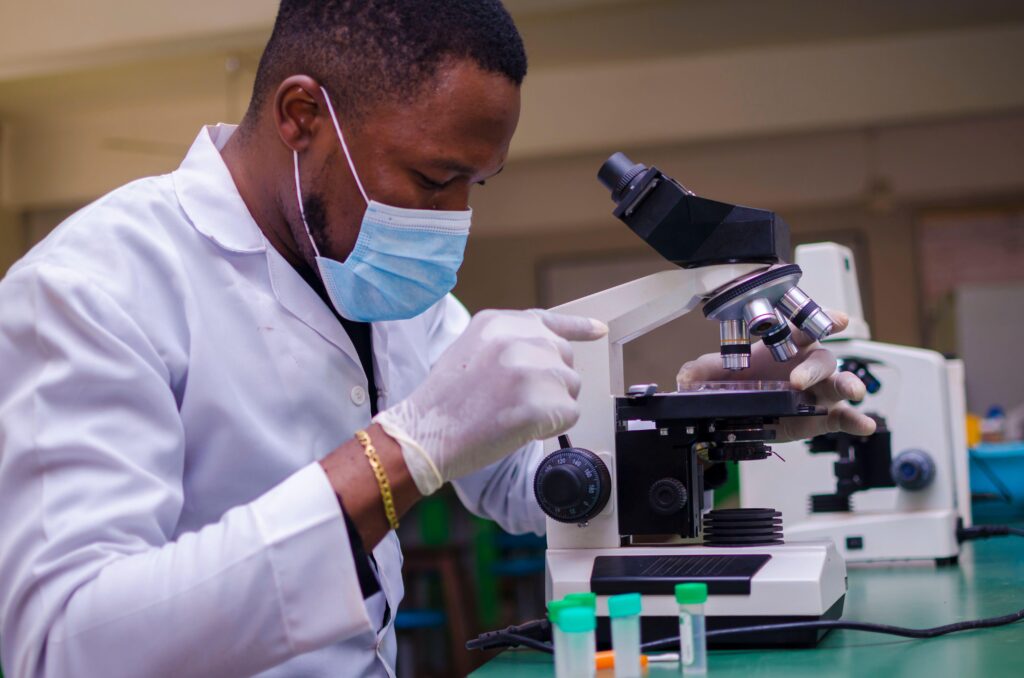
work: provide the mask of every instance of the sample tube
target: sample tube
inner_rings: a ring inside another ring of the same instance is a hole
[[[571,601],[568,601],[564,600],[553,600],[548,603],[548,616],[551,623],[552,637],[554,649],[554,657],[556,676],[568,675],[564,666],[564,659],[568,651],[566,648],[566,638],[558,623],[558,616],[563,610],[578,604]]]
[[[563,660],[561,664],[556,663],[556,672],[560,665],[564,673],[556,674],[558,678],[594,678],[596,671],[596,641],[595,637],[596,619],[594,610],[585,606],[575,605],[559,611],[556,616],[557,623],[563,635]]]
[[[705,624],[704,605],[707,599],[707,586],[703,583],[682,583],[675,586],[675,594],[679,609],[680,645],[680,658],[681,674],[685,676],[696,675],[705,675],[707,671],[706,633]]]
[[[638,592],[608,597],[608,606],[614,655],[615,678],[641,678],[640,628],[641,596]]]
[[[720,351],[725,369],[734,371],[748,368],[750,361],[750,337],[745,320],[725,320],[720,322]]]

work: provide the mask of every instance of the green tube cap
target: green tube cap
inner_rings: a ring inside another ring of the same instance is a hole
[[[560,610],[557,616],[557,624],[562,631],[568,633],[590,632],[595,630],[596,626],[596,618],[593,608],[576,605]]]
[[[608,603],[609,617],[614,618],[632,616],[640,614],[642,606],[641,598],[641,594],[637,593],[630,593],[612,596],[608,598]]]
[[[578,605],[585,605],[596,609],[596,593],[590,592],[577,592],[565,595],[563,600],[572,602]]]
[[[558,616],[565,609],[579,605],[579,603],[572,601],[562,599],[560,600],[552,600],[547,605],[549,620],[556,625],[558,622]]]
[[[675,596],[678,604],[701,604],[706,602],[708,597],[707,586],[705,583],[682,583],[675,586]]]

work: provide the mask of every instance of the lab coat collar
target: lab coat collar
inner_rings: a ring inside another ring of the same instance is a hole
[[[361,372],[362,366],[353,343],[344,328],[321,298],[275,249],[271,248],[266,251],[272,288],[276,297],[283,307],[326,340],[345,353],[353,365]],[[377,345],[373,352],[377,355]]]
[[[266,240],[242,199],[231,175],[219,152],[237,128],[233,125],[219,124],[203,126],[180,166],[172,175],[178,200],[192,224],[199,232],[224,249],[238,253],[262,252],[266,250]]]
[[[189,219],[197,230],[221,248],[238,253],[266,252],[271,282],[276,298],[292,314],[344,353],[353,364],[361,369],[361,363],[352,341],[326,304],[276,250],[267,247],[267,241],[245,205],[219,152],[238,127],[234,125],[218,124],[206,126],[201,130],[178,170],[172,174],[178,199]],[[395,322],[372,323],[372,335],[377,388],[387,403],[387,387],[395,379],[389,362],[382,357],[388,355],[389,338]]]

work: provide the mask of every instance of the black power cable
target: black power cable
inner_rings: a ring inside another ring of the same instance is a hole
[[[711,638],[748,633],[773,632],[778,631],[840,629],[899,636],[918,639],[926,639],[963,631],[1007,625],[1024,619],[1024,608],[1014,613],[1000,616],[953,623],[932,628],[918,629],[865,622],[834,620],[784,623],[711,630],[706,635]],[[647,642],[641,645],[642,650],[661,650],[676,647],[679,643],[679,636]]]
[[[553,652],[551,644],[544,640],[551,637],[551,625],[549,620],[545,619],[531,621],[497,630],[483,633],[466,643],[466,648],[470,650],[476,649],[485,650],[521,646],[549,653]]]
[[[1005,525],[979,525],[966,528],[962,527],[958,528],[957,533],[957,537],[959,542],[988,538],[996,536],[1024,536],[1024,529]]]

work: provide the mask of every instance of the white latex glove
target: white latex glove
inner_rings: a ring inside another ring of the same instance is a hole
[[[789,381],[794,388],[810,391],[818,405],[829,409],[826,417],[794,417],[781,419],[777,428],[777,440],[781,442],[806,439],[823,433],[841,431],[857,435],[869,435],[875,431],[875,421],[853,408],[846,401],[861,401],[865,396],[866,390],[861,380],[852,373],[837,372],[836,356],[801,331],[791,327],[793,338],[800,351],[786,363],[775,362],[762,341],[752,346],[750,368],[734,372],[724,369],[719,353],[708,354],[683,365],[677,376],[677,384],[682,387],[695,382],[738,380],[766,380]],[[825,310],[835,323],[834,332],[843,331],[850,320],[844,312]]]
[[[530,441],[549,438],[570,429],[580,417],[577,400],[581,379],[574,369],[570,341],[591,341],[606,335],[608,327],[590,318],[558,314],[542,310],[521,311],[484,311],[474,316],[465,332],[443,353],[424,382],[407,399],[377,415],[374,421],[401,446],[404,459],[418,490],[426,497],[446,483],[497,461]]]

